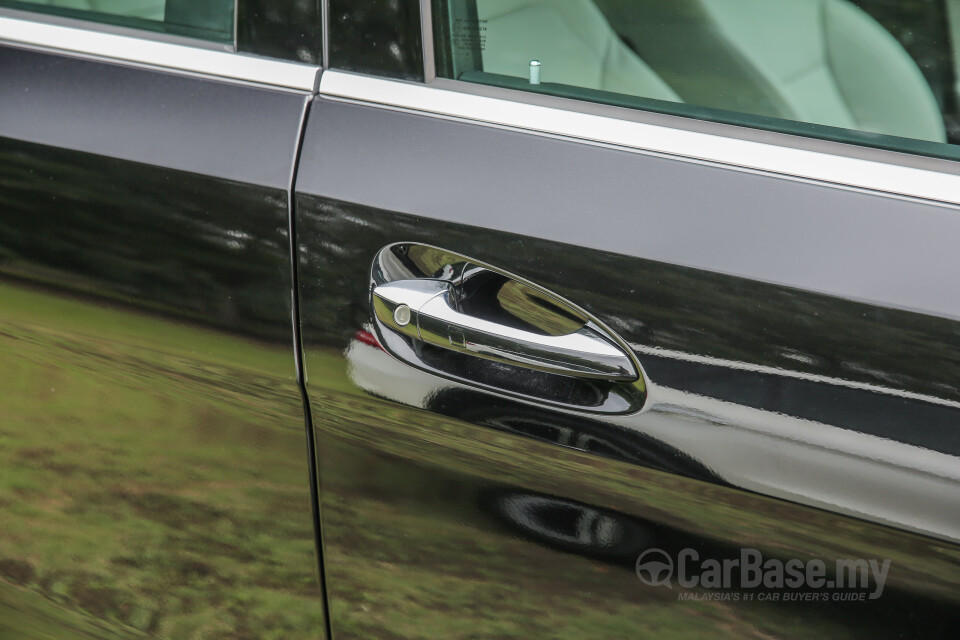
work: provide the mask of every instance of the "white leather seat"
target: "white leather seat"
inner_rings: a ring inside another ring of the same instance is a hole
[[[679,102],[689,92],[691,104],[768,115],[799,121],[933,141],[945,141],[944,122],[934,95],[915,62],[890,33],[848,0],[683,0],[683,11],[673,11],[660,0],[600,0],[621,34],[630,37],[640,52],[669,53],[667,59],[650,54],[645,61],[627,47],[592,0],[476,0],[479,19],[487,21],[482,55],[483,71],[524,78],[531,59],[541,60],[541,81]],[[714,72],[709,45],[687,46],[682,40],[698,38],[707,32],[716,37],[714,45],[735,53],[719,76]],[[762,109],[752,110],[750,100],[739,101],[729,93],[737,87],[765,97]],[[655,22],[668,13],[680,20],[668,29]]]
[[[716,27],[755,67],[780,95],[791,112],[783,116],[795,120],[926,140],[945,141],[945,131],[941,112],[929,85],[914,61],[893,36],[870,16],[847,0],[699,0]]]
[[[541,81],[664,100],[679,101],[677,94],[623,43],[591,0],[477,0],[478,19],[486,21],[485,42],[482,53],[483,71],[491,73],[528,78],[530,60],[541,61]]]

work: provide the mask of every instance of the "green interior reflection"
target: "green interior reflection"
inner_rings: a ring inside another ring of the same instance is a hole
[[[0,0],[0,7],[5,7],[91,21],[118,26],[135,28],[202,39],[220,43],[233,43],[235,0]]]

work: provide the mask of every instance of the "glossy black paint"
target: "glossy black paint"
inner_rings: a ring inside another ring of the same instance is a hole
[[[869,211],[884,220],[916,214],[913,223],[949,224],[954,212],[929,206],[449,121],[317,100],[305,140],[297,197],[301,302],[307,378],[319,448],[322,514],[332,626],[338,637],[423,636],[558,637],[952,637],[960,610],[956,444],[952,427],[960,416],[956,384],[957,321],[931,313],[957,305],[956,295],[918,297],[936,304],[929,315],[888,307],[899,294],[899,279],[881,284],[874,250],[886,247],[888,229],[870,227],[871,247],[850,243],[846,268],[832,285],[872,302],[859,302],[784,284],[810,284],[827,265],[774,259],[768,250],[742,258],[740,268],[770,266],[744,279],[720,269],[804,213],[808,225],[829,212],[837,229]],[[404,365],[377,348],[370,335],[369,264],[378,251],[393,242],[422,242],[476,258],[556,292],[614,328],[633,348],[651,385],[643,413],[616,419],[562,412],[430,376]],[[632,567],[640,550],[695,548],[704,558],[734,558],[741,548],[757,548],[768,558],[891,558],[889,582],[881,599],[863,602],[679,601],[677,590],[641,584]],[[837,238],[811,232],[802,253],[842,265]],[[939,239],[930,238],[913,269],[925,272],[940,259]],[[710,270],[678,266],[699,249]],[[604,523],[607,539],[577,526],[586,521]],[[741,221],[762,216],[765,225],[746,233]],[[695,219],[710,229],[712,246],[706,248]],[[710,202],[710,216],[690,205]]]
[[[957,620],[960,555],[955,545],[850,517],[759,496],[736,486],[740,480],[696,447],[682,450],[682,438],[664,442],[664,431],[683,432],[685,423],[702,421],[702,434],[721,429],[724,434],[710,447],[740,446],[727,424],[733,414],[708,414],[712,403],[699,400],[702,365],[672,359],[675,375],[652,363],[645,369],[652,383],[681,392],[686,405],[656,405],[646,419],[615,424],[564,414],[465,388],[422,381],[423,394],[403,393],[404,380],[424,377],[412,369],[402,374],[384,353],[379,364],[364,364],[357,351],[377,351],[348,339],[366,319],[364,270],[368,253],[395,239],[421,240],[441,238],[453,250],[470,250],[553,287],[567,284],[569,297],[591,300],[590,309],[612,324],[625,318],[600,312],[619,301],[589,291],[620,262],[619,273],[634,274],[642,265],[623,257],[301,196],[303,316],[343,330],[338,337],[306,326],[308,386],[320,448],[321,492],[333,629],[343,637],[368,637],[403,628],[404,620],[425,619],[447,637],[459,637],[456,622],[465,618],[486,629],[486,614],[504,619],[501,635],[598,638],[652,632],[660,625],[693,634],[726,619],[733,637],[752,634],[756,623],[773,637],[951,637]],[[849,604],[726,604],[691,618],[685,605],[637,582],[632,565],[638,553],[649,546],[675,551],[687,547],[714,558],[735,558],[740,547],[759,548],[766,557],[891,557],[894,564],[887,593],[877,602]],[[625,530],[612,569],[610,541],[572,550],[560,525],[552,542],[541,532],[516,533],[519,524],[490,511],[491,492],[543,496],[620,516]],[[741,317],[748,333],[750,309],[775,296],[774,287],[757,293],[750,282],[727,280],[728,317]],[[678,295],[707,298],[713,282],[677,267],[649,265],[661,282],[687,280]],[[836,408],[835,385],[823,382],[811,400],[822,424],[851,428],[839,420],[854,407]],[[675,336],[691,335],[680,310],[647,300],[645,317],[664,315],[656,329]],[[724,401],[745,407],[779,377],[771,374],[740,382]],[[857,408],[862,424],[880,416],[891,399],[871,392]],[[898,480],[876,472],[858,481],[874,483],[873,496],[887,501]],[[828,315],[846,303],[811,294],[806,303]],[[893,435],[903,440],[926,427],[908,414]],[[362,602],[373,602],[392,624],[382,627],[362,613]],[[775,402],[754,418],[775,423],[790,405]],[[823,473],[815,459],[830,454],[810,445],[807,473]],[[476,596],[470,615],[455,603]],[[587,614],[589,610],[605,611],[606,627]],[[646,342],[648,333],[625,333],[626,340]],[[834,485],[836,500],[850,504],[842,486]],[[748,455],[742,463],[752,469],[759,463]],[[382,383],[383,391],[365,385],[364,380]],[[801,629],[792,629],[790,620],[803,620]],[[930,362],[941,347],[931,343]],[[918,522],[890,523],[910,529]],[[762,455],[777,455],[778,444]],[[409,596],[389,598],[398,589]]]
[[[880,307],[905,309],[946,318],[960,318],[960,296],[955,295],[956,253],[953,238],[960,236],[960,217],[949,207],[764,175],[664,157],[501,130],[396,111],[324,101],[315,110],[326,123],[322,138],[308,138],[302,153],[312,170],[301,173],[300,189],[345,201],[591,248],[872,303]],[[684,129],[688,118],[656,118],[659,125]],[[735,350],[737,341],[721,340],[712,349]],[[338,154],[326,154],[322,144],[338,149]],[[771,136],[770,144],[786,144],[784,139]],[[891,162],[893,158],[871,155],[872,160]],[[736,127],[728,127],[723,134],[736,137]]]
[[[288,190],[306,96],[15,49],[0,46],[0,284],[4,303],[0,318],[0,358],[4,363],[5,400],[0,404],[4,525],[0,531],[0,637],[80,637],[325,637],[323,597],[318,583],[304,419],[293,354]]]
[[[244,52],[314,64],[321,64],[322,54],[321,0],[237,0],[237,49]]]
[[[88,283],[86,287],[123,300],[142,300],[155,309],[173,311],[237,332],[284,341],[289,338],[289,296],[275,282],[289,279],[279,258],[286,247],[286,193],[304,96],[231,85],[3,47],[0,51],[7,96],[0,107],[0,132],[20,139],[5,142],[6,166],[25,178],[5,192],[9,207],[1,222],[7,255],[20,257],[38,268],[68,270]],[[144,217],[133,226],[118,225],[110,213]],[[76,87],[66,99],[61,96],[64,85]],[[62,189],[41,188],[44,180]],[[115,103],[125,105],[119,112],[109,107]],[[84,192],[70,185],[86,185]]]
[[[181,170],[236,182],[281,189],[289,188],[291,164],[298,134],[297,127],[306,95],[160,72],[4,46],[0,50],[0,66],[3,70],[4,93],[0,108],[0,133],[21,140],[155,166]]]
[[[208,179],[198,179],[193,175],[4,139],[4,152],[6,169],[22,179],[8,187],[3,197],[8,207],[0,223],[8,273],[35,272],[51,277],[61,269],[79,280],[80,290],[99,293],[124,303],[142,303],[158,311],[177,315],[237,333],[281,341],[287,340],[288,295],[274,286],[283,266],[278,260],[284,248],[282,231],[283,192]],[[117,223],[117,216],[135,215],[140,210],[135,229]],[[50,183],[74,186],[65,192],[41,188]],[[248,212],[241,225],[232,216]],[[235,212],[228,218],[221,218],[223,210]]]
[[[329,67],[381,76],[413,80],[422,80],[424,76],[419,4],[418,0],[371,0],[360,3],[349,0],[329,0]]]

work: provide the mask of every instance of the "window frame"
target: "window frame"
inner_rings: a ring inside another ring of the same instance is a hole
[[[328,79],[321,78],[320,95],[371,102],[390,107],[425,112],[446,117],[461,118],[493,126],[505,126],[537,134],[567,137],[585,142],[627,148],[631,150],[789,178],[960,207],[960,161],[916,153],[709,120],[679,114],[612,105],[437,77],[434,40],[432,0],[420,0],[424,69],[422,87],[444,92],[418,95],[408,89],[394,91],[386,86],[360,85],[342,72],[326,72]],[[633,139],[638,125],[657,135],[654,145]],[[530,119],[531,109],[542,109],[539,116],[550,118],[550,127],[540,126]],[[692,151],[690,141],[695,139],[710,148],[705,154]]]

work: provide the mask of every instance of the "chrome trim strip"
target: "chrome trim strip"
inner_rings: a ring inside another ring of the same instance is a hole
[[[432,5],[431,0],[420,0],[421,26],[421,32],[423,55],[424,81],[427,83],[433,82],[436,78],[436,70],[434,44],[434,30],[432,16]]]
[[[336,71],[328,70],[321,76],[319,95],[369,103],[561,136],[756,171],[955,205],[960,205],[960,175],[917,168],[655,125],[645,123],[439,88]]]
[[[0,16],[0,41],[74,53],[82,55],[185,71],[229,79],[307,91],[314,90],[319,67],[315,66],[189,46],[98,31]]]
[[[329,0],[320,0],[321,20],[321,63],[323,68],[329,68]]]
[[[865,382],[854,381],[782,368],[736,361],[650,346],[637,343],[629,343],[629,347],[638,353],[667,358],[699,364],[703,364],[737,370],[832,385],[852,389],[860,390],[953,408],[960,409],[960,402],[919,393]]]

